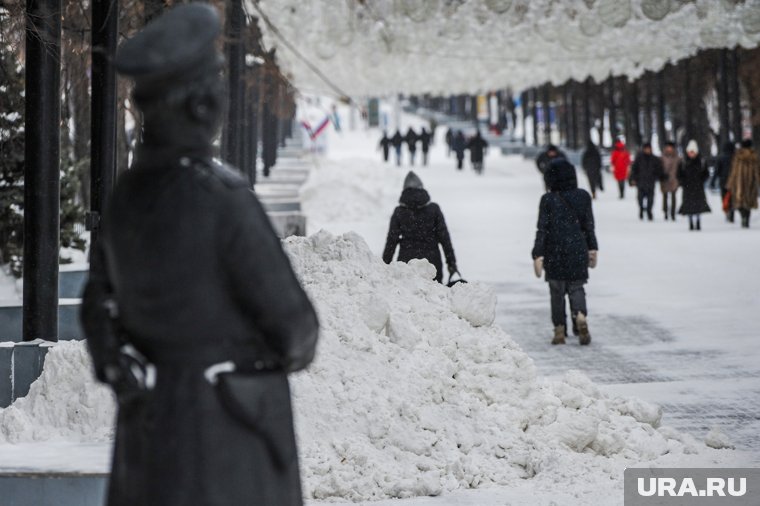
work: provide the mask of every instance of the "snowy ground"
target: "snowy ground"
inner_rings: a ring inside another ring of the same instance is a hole
[[[663,221],[658,194],[653,223],[639,221],[635,193],[630,187],[621,202],[611,174],[605,174],[606,190],[594,203],[601,260],[587,287],[593,345],[584,349],[573,342],[563,347],[551,347],[548,290],[544,281],[534,278],[530,257],[538,204],[544,186],[532,161],[516,157],[505,157],[493,149],[486,161],[485,175],[478,177],[469,169],[457,173],[454,160],[446,156],[442,127],[428,167],[414,166],[434,200],[441,205],[450,230],[460,269],[466,279],[491,283],[498,295],[497,321],[535,361],[540,373],[557,378],[570,369],[580,369],[611,394],[632,395],[660,404],[664,409],[663,423],[685,431],[700,439],[722,433],[740,450],[746,451],[753,465],[760,465],[760,369],[756,341],[760,334],[760,271],[754,268],[760,241],[760,221],[749,231],[725,222],[718,195],[708,195],[713,213],[703,217],[702,232],[691,232],[682,216],[677,222]],[[352,230],[362,235],[376,254],[382,253],[389,218],[399,194],[403,177],[409,168],[406,158],[401,169],[382,163],[376,145],[380,132],[373,131],[331,133],[327,156],[314,161],[317,167],[303,194],[311,234],[322,228],[337,234]],[[559,497],[556,490],[542,492],[528,485],[522,489],[466,491],[440,497],[375,503],[385,505],[524,504],[527,496],[535,504],[577,504],[578,496]],[[582,188],[587,186],[583,173],[578,173]],[[406,123],[419,124],[413,117],[404,117]]]

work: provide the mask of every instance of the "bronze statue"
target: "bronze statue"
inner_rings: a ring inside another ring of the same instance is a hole
[[[204,4],[185,4],[169,10],[120,47],[115,61],[119,72],[135,80],[133,101],[143,114],[143,134],[132,168],[121,175],[104,214],[101,239],[93,245],[90,276],[84,292],[81,317],[98,380],[108,383],[118,396],[119,412],[108,500],[108,506],[227,506],[235,504],[302,505],[302,501],[287,374],[306,367],[314,356],[318,332],[316,313],[299,283],[260,203],[239,173],[212,159],[212,144],[224,112],[225,90],[221,74],[222,60],[215,46],[221,26],[214,8]]]

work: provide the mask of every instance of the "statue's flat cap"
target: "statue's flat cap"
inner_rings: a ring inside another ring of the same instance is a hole
[[[167,11],[149,23],[132,38],[124,42],[117,51],[115,62],[116,69],[122,74],[134,78],[137,82],[170,79],[200,66],[218,65],[218,57],[214,42],[221,32],[221,23],[216,10],[208,4],[191,3],[177,6]]]

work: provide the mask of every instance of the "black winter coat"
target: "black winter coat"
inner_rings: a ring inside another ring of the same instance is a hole
[[[103,220],[103,235],[94,249],[89,279],[84,291],[81,317],[98,377],[105,380],[105,367],[115,359],[122,344],[130,343],[157,367],[156,387],[134,402],[120,402],[108,506],[227,506],[231,504],[302,505],[287,373],[305,367],[313,358],[318,330],[317,318],[259,202],[240,175],[202,155],[180,157],[159,150],[151,154],[142,149],[135,167],[120,177]],[[217,390],[203,377],[208,365],[234,360],[242,368],[271,370],[257,375],[233,374],[245,387],[241,405],[255,414],[258,428],[255,432],[224,408]],[[104,303],[111,298],[118,304],[120,333],[109,332],[112,326]],[[283,456],[278,466],[272,447]]]
[[[711,212],[706,197],[704,185],[709,176],[709,172],[702,162],[701,158],[698,156],[695,158],[686,157],[679,168],[677,175],[680,185],[683,189],[682,198],[682,204],[679,210],[679,214],[687,215],[696,214],[707,213]]]
[[[648,154],[640,152],[632,164],[629,179],[633,185],[642,190],[649,191],[654,191],[656,183],[664,178],[664,171],[662,162],[660,158],[652,154]]]
[[[399,149],[402,145],[404,141],[405,137],[400,134],[401,133],[397,131],[391,139],[392,144],[395,149]]]
[[[583,168],[586,172],[591,187],[595,189],[601,187],[601,176],[602,162],[601,155],[597,147],[590,142],[586,149],[583,153],[581,163]]]
[[[719,184],[721,189],[725,189],[729,176],[730,176],[733,159],[733,153],[722,153],[716,158],[715,169],[715,177]]]
[[[488,146],[488,142],[480,136],[476,135],[469,140],[466,147],[470,150],[470,156],[471,162],[475,163],[479,163],[483,161],[484,157],[484,152]]]
[[[418,137],[420,141],[421,145],[421,149],[423,153],[428,153],[431,142],[431,133],[427,132],[428,131],[423,131]]]
[[[565,160],[550,165],[545,175],[546,184],[551,191],[543,195],[540,201],[536,235],[532,254],[533,258],[543,257],[546,280],[580,281],[588,279],[589,250],[599,250],[595,234],[591,197],[585,190],[577,188],[577,181],[574,167]]]
[[[430,198],[426,190],[419,188],[408,188],[403,191],[400,200],[400,205],[395,209],[390,221],[390,225],[382,260],[386,263],[392,262],[397,245],[399,247],[398,261],[407,262],[412,259],[427,259],[437,269],[436,281],[441,282],[443,278],[442,264],[439,243],[442,247],[449,268],[456,268],[456,261],[448,230],[442,212],[437,204],[430,202]]]
[[[404,139],[408,146],[408,150],[412,153],[416,152],[416,146],[418,139],[418,135],[410,128],[407,133]]]
[[[452,141],[452,150],[456,152],[458,158],[464,158],[464,152],[466,148],[467,142],[464,136],[460,133],[455,135]]]

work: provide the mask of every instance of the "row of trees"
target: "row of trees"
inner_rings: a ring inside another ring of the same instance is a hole
[[[740,140],[751,133],[756,143],[760,143],[760,48],[749,49],[737,48],[704,50],[692,57],[666,66],[658,72],[647,72],[633,81],[624,76],[611,76],[600,83],[590,79],[582,82],[570,81],[557,86],[548,83],[523,91],[519,101],[523,119],[533,117],[533,140],[548,142],[552,125],[543,119],[550,117],[549,109],[553,110],[562,144],[572,148],[584,147],[593,128],[600,130],[606,126],[613,138],[622,134],[633,148],[657,136],[660,142],[673,141],[684,144],[693,137],[707,151],[710,146],[720,147],[728,140]],[[416,99],[422,104],[466,118],[476,119],[477,109],[473,96],[442,97],[426,96]],[[517,121],[517,102],[510,92],[499,92],[503,108]]]
[[[85,241],[81,233],[91,204],[91,147],[92,9],[91,0],[62,1],[60,58],[61,74],[60,166],[61,170],[61,246],[85,249]],[[0,139],[0,265],[10,264],[14,274],[20,277],[22,270],[24,194],[25,129],[36,125],[26,125],[24,96],[25,78],[24,44],[27,28],[24,0],[0,0]],[[223,152],[226,158],[254,177],[257,153],[257,141],[263,132],[271,137],[272,128],[261,128],[262,115],[266,124],[283,125],[294,113],[294,91],[280,71],[272,51],[264,51],[256,19],[243,12],[243,24],[233,41],[227,29],[224,44],[228,48],[236,43],[242,48],[239,62],[245,70],[231,94],[244,94],[246,106],[229,109],[243,114],[238,118],[241,128],[225,128]],[[139,119],[129,100],[130,86],[128,80],[118,79],[117,84],[116,167],[118,173],[129,166],[132,150],[139,135]],[[128,37],[176,1],[166,0],[119,0],[118,5],[119,38]],[[242,7],[242,1],[210,0],[222,13],[229,12],[232,6]],[[237,132],[240,157],[229,159],[230,132]],[[272,149],[267,147],[265,164],[269,167],[275,163]],[[274,128],[274,139],[266,139],[276,147],[281,128]]]

